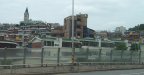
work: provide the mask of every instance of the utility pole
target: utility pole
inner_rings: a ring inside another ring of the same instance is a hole
[[[74,43],[74,0],[72,0],[72,38],[71,36],[72,42],[72,64],[74,64],[75,60],[75,56]]]

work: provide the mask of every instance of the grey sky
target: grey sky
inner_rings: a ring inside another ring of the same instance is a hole
[[[115,27],[120,26],[124,26],[127,28],[132,27],[138,24],[143,23],[144,23],[144,0],[75,0],[75,14],[81,13],[85,13],[89,15],[88,20],[88,27],[93,29],[96,30],[114,30]],[[54,23],[54,22],[61,23],[59,24],[63,25],[63,19],[68,16],[71,15],[71,4],[72,0],[0,0],[0,10],[1,8],[0,15],[0,22],[3,23],[19,23],[19,21],[23,20],[23,15],[26,8],[27,7],[29,8],[30,18],[36,20],[42,20],[42,21]]]

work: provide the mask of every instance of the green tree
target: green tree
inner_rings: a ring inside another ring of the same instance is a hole
[[[144,24],[140,24],[132,28],[127,29],[130,31],[143,31],[144,29]]]
[[[130,51],[131,50],[136,51],[140,50],[140,45],[135,43],[134,43],[132,44],[131,45]]]
[[[119,50],[127,50],[127,48],[126,43],[122,42],[118,42],[116,43],[115,44],[116,48],[114,49]]]

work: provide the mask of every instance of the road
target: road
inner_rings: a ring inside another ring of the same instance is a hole
[[[144,75],[144,69],[136,69],[134,70],[121,70],[107,71],[103,71],[91,72],[77,73],[61,74],[56,74],[59,75]]]

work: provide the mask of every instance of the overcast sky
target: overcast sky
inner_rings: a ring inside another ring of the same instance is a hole
[[[110,31],[115,29],[115,27],[121,26],[125,26],[126,28],[133,27],[139,24],[144,23],[144,0],[75,0],[75,14],[81,13],[88,14],[88,27],[93,29],[96,30],[110,30]],[[55,23],[61,23],[59,24],[63,25],[63,19],[68,16],[71,15],[71,6],[72,0],[0,0],[0,23],[18,23],[23,20],[23,15],[26,8],[27,7],[28,7],[30,15],[30,18],[34,20],[41,20],[46,22]]]

